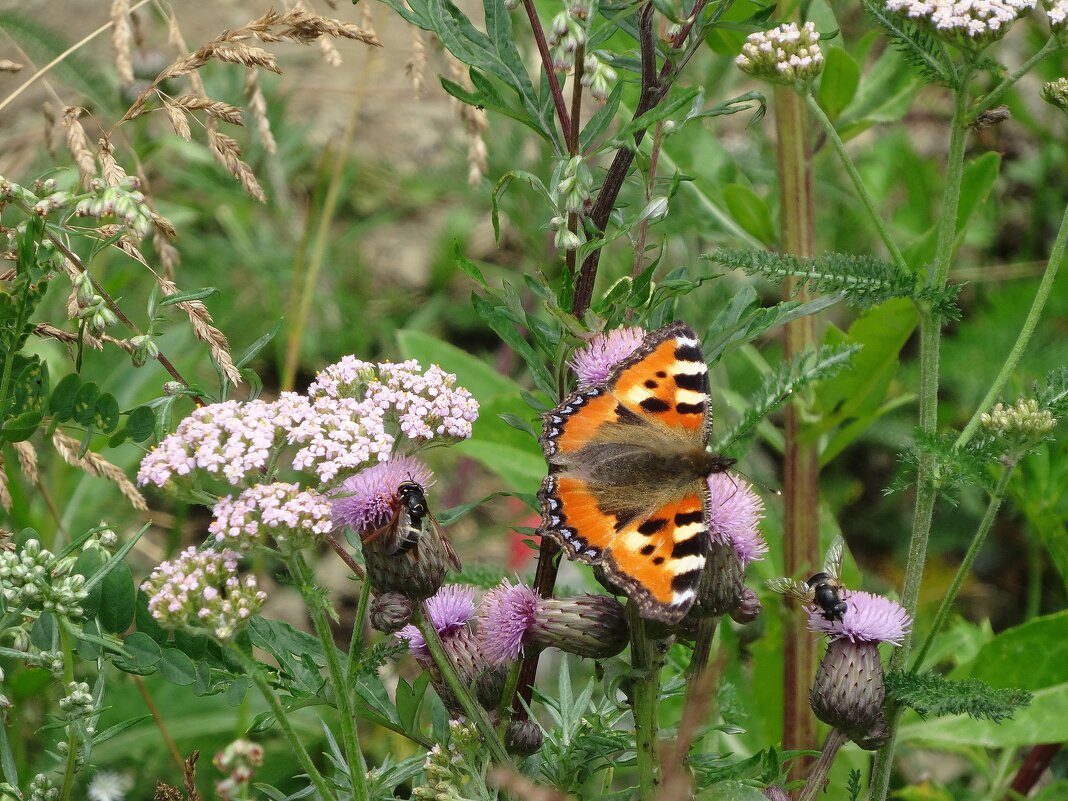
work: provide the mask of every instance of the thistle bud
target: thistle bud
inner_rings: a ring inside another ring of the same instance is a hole
[[[542,729],[536,721],[528,719],[524,720],[511,720],[506,728],[504,742],[506,750],[510,753],[522,757],[528,757],[540,750],[544,740]]]
[[[745,587],[738,605],[728,613],[735,622],[743,625],[754,622],[763,611],[763,607],[758,595],[750,587]]]
[[[705,617],[727,614],[736,608],[741,602],[744,590],[743,580],[744,572],[740,558],[732,545],[713,541],[709,547],[696,598],[690,612],[694,617]]]
[[[369,616],[371,627],[386,634],[391,634],[400,630],[410,622],[414,605],[411,599],[399,592],[387,592],[375,596],[370,605]]]

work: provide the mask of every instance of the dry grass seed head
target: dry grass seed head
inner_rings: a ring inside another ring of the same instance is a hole
[[[123,470],[92,451],[88,451],[83,455],[79,455],[80,447],[79,441],[57,430],[53,434],[52,440],[54,447],[66,463],[92,476],[105,478],[115,483],[122,494],[137,511],[148,512],[148,507],[144,498],[134,485],[127,477]]]
[[[231,383],[236,385],[241,383],[241,376],[233,362],[225,335],[211,324],[212,318],[205,305],[199,299],[175,304],[186,312],[194,331],[196,337],[207,344],[213,358]],[[157,276],[157,280],[163,294],[169,296],[178,293],[178,287],[171,281]]]
[[[248,101],[248,105],[263,147],[266,152],[272,155],[277,152],[277,145],[274,138],[267,112],[266,101],[259,82],[258,70],[251,68],[247,71],[244,87],[244,91]]]
[[[236,178],[240,181],[246,192],[251,196],[261,202],[266,202],[265,194],[250,166],[240,159],[241,152],[238,143],[232,138],[220,132],[212,125],[207,125],[207,131],[209,147],[215,156],[216,160]]]
[[[19,462],[21,472],[30,484],[37,484],[39,480],[39,476],[37,464],[37,454],[35,449],[29,441],[12,443]]]
[[[334,67],[341,66],[343,62],[342,57],[340,52],[330,39],[323,37],[318,40],[318,44],[324,60],[329,66]]]
[[[427,60],[425,43],[422,31],[416,27],[412,25],[413,39],[411,56],[405,67],[406,72],[411,79],[414,93],[417,98],[421,95],[425,80],[425,69]]]
[[[98,156],[102,171],[103,176],[108,185],[114,187],[122,183],[127,177],[126,171],[119,165],[114,157],[114,149],[110,141],[107,137],[103,137],[99,142],[99,149]]]
[[[83,111],[80,107],[68,106],[63,109],[63,123],[67,130],[66,143],[77,165],[83,183],[88,183],[96,174],[96,167],[95,156],[90,146],[88,137],[78,118]]]
[[[24,68],[23,64],[6,59],[0,59],[0,72],[15,73],[20,71]]]
[[[133,83],[134,76],[131,51],[133,40],[133,33],[131,25],[129,0],[113,0],[111,8],[112,42],[115,50],[116,68],[121,84],[127,86]]]
[[[181,261],[180,254],[176,247],[169,242],[166,236],[160,233],[158,229],[152,236],[152,245],[156,252],[159,262],[163,269],[163,277],[167,279],[173,279],[177,268]]]
[[[186,116],[185,110],[180,106],[163,98],[163,106],[174,131],[177,136],[186,141],[191,141],[191,131]]]
[[[243,126],[242,112],[239,108],[230,104],[217,100],[189,95],[183,95],[169,99],[170,102],[187,110],[203,110],[209,116],[234,125]]]
[[[12,507],[12,500],[9,489],[8,483],[8,479],[4,462],[4,457],[0,453],[0,505],[5,511],[10,512]]]

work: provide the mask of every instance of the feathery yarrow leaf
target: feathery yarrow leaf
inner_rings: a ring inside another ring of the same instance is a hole
[[[991,491],[994,485],[993,476],[989,467],[1000,463],[1004,450],[1000,443],[991,436],[977,436],[961,447],[956,447],[957,435],[954,431],[941,434],[915,429],[913,443],[900,456],[901,472],[891,485],[884,491],[887,495],[902,491],[912,485],[922,455],[931,455],[937,465],[938,487],[940,493],[947,501],[956,502],[952,492],[967,486],[976,486]]]
[[[922,717],[965,714],[977,719],[987,719],[997,722],[1014,717],[1016,709],[1028,706],[1034,697],[1026,690],[1013,688],[997,689],[976,678],[950,680],[932,672],[916,673],[905,671],[892,671],[886,675],[885,684],[887,694],[899,703],[916,710]]]
[[[883,29],[887,36],[909,64],[919,70],[928,81],[951,88],[955,87],[957,82],[955,72],[947,62],[942,44],[913,21],[889,11],[881,0],[864,0],[863,7],[872,19]]]
[[[859,345],[852,344],[836,347],[827,346],[803,352],[792,359],[781,362],[778,367],[766,376],[760,388],[750,399],[750,407],[740,422],[727,432],[713,447],[714,451],[722,451],[752,433],[760,422],[776,407],[788,399],[791,395],[815,381],[832,376],[850,364],[853,355],[861,349]]]
[[[1051,371],[1047,376],[1045,387],[1040,387],[1036,384],[1035,395],[1039,408],[1049,411],[1054,417],[1059,419],[1068,414],[1068,368],[1061,367]]]

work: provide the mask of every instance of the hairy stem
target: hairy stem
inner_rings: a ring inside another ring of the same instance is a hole
[[[829,771],[840,748],[847,740],[847,736],[835,728],[828,733],[819,757],[803,788],[798,796],[797,801],[815,801],[823,790]]]
[[[78,738],[72,727],[72,731],[68,736],[66,741],[67,749],[66,760],[59,801],[69,801],[73,792],[74,778],[77,770],[78,754]],[[72,638],[66,627],[60,625],[59,630],[60,643],[63,654],[63,692],[66,693],[69,686],[75,680],[73,646]]]
[[[914,660],[912,667],[913,672],[919,670],[935,639],[947,620],[954,601],[964,580],[967,576],[978,553],[985,541],[986,536],[992,526],[1005,494],[1006,489],[1015,465],[1011,461],[1003,468],[1002,473],[989,501],[983,517],[943,599],[930,629]]]
[[[1032,70],[1036,65],[1050,55],[1064,48],[1062,44],[1058,42],[1056,36],[1053,36],[1033,55],[1028,59],[1017,69],[1007,76],[988,94],[979,100],[967,114],[967,122],[972,122],[981,114],[991,108],[1002,99],[1007,92],[1026,74]]]
[[[365,579],[361,587],[355,618],[353,622],[346,672],[350,686],[356,681],[356,665],[363,652],[363,630],[368,608],[371,588],[370,583]]]
[[[785,409],[784,510],[785,574],[792,576],[807,576],[815,572],[819,559],[819,459],[818,444],[804,439],[804,407],[802,398],[795,398]],[[781,247],[784,252],[804,257],[814,253],[812,179],[808,139],[808,123],[803,102],[796,93],[781,86],[774,94],[779,179],[781,198]],[[798,619],[799,609],[790,608],[784,634],[784,748],[790,750],[810,750],[817,746],[816,730],[808,699],[816,664],[815,642]],[[811,315],[786,324],[784,358],[790,359],[810,348],[816,342],[815,321]],[[784,298],[804,301],[809,296],[803,284],[799,293],[796,279],[789,279],[783,286]],[[800,778],[808,760],[793,760],[791,777]]]
[[[660,683],[661,658],[654,641],[647,634],[645,622],[635,604],[630,603],[626,606],[631,635],[631,662],[634,674],[632,683],[631,700],[635,726],[637,767],[639,776],[638,801],[655,801],[661,780],[660,754],[658,724],[658,707]]]
[[[302,741],[290,722],[286,710],[264,676],[260,665],[236,645],[228,645],[227,651],[243,668],[245,672],[252,680],[271,709],[278,724],[302,767],[324,801],[336,801],[336,796],[333,789],[326,781],[313,762]]]
[[[966,426],[955,443],[955,447],[960,448],[969,441],[977,429],[981,415],[991,407],[1018,364],[1023,353],[1029,343],[1050,294],[1060,266],[1064,260],[1066,247],[1068,243],[1068,208],[1066,208],[1044,273],[1030,309],[1012,349],[1004,361],[997,376]]]
[[[369,796],[366,780],[366,766],[357,736],[351,690],[351,685],[342,669],[340,660],[325,607],[325,599],[315,586],[303,557],[298,553],[289,561],[290,569],[295,577],[324,650],[328,673],[340,719],[343,746],[355,801],[367,801]]]
[[[960,92],[955,95],[942,208],[933,269],[928,278],[928,284],[936,288],[944,287],[949,273],[957,231],[957,217],[968,129],[966,121],[967,94]],[[913,522],[901,601],[909,617],[915,617],[937,491],[937,463],[932,454],[923,451],[918,458],[916,496]],[[941,320],[928,309],[920,308],[920,358],[919,425],[924,433],[934,434],[937,427]],[[888,708],[889,739],[877,754],[869,795],[870,801],[886,801],[901,711],[891,704]],[[890,658],[890,670],[903,670],[910,656],[912,633],[910,629]],[[965,75],[961,85],[967,85],[970,76]]]
[[[883,242],[894,264],[900,269],[910,273],[909,267],[877,208],[845,146],[832,123],[810,92],[805,92],[804,98],[808,108],[816,120],[821,126],[834,147],[872,223]]]

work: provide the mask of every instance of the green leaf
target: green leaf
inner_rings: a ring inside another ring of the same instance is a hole
[[[152,719],[152,714],[147,714],[142,716],[129,719],[109,727],[95,735],[92,740],[94,746],[102,743],[133,727]]]
[[[745,231],[768,246],[774,244],[776,237],[771,215],[766,203],[751,189],[741,184],[728,184],[723,191],[724,199],[731,216]]]
[[[56,616],[50,610],[41,613],[31,627],[30,634],[30,642],[40,650],[53,650],[58,643],[58,627]]]
[[[250,363],[274,338],[280,330],[283,321],[279,319],[270,330],[252,343],[240,356],[235,362],[235,366],[239,369],[244,367]],[[131,438],[135,441],[142,441],[137,439],[131,433]]]
[[[135,442],[142,442],[146,440],[152,435],[156,421],[156,416],[152,408],[148,406],[139,406],[130,411],[125,430],[129,438]]]
[[[37,411],[27,411],[3,423],[2,431],[3,439],[10,442],[18,442],[26,440],[34,434],[43,418],[41,413]]]
[[[429,683],[430,673],[424,670],[411,686],[403,678],[399,679],[395,694],[397,717],[405,731],[413,732],[417,730],[419,713]]]
[[[49,410],[54,419],[60,422],[65,422],[73,417],[75,400],[82,386],[82,378],[76,373],[70,373],[62,378],[56,385],[52,392],[49,402]]]
[[[824,66],[820,81],[818,102],[833,122],[848,105],[856,94],[859,83],[860,73],[859,66],[850,54],[840,47],[828,47],[825,52]]]
[[[737,781],[730,780],[714,784],[699,793],[697,797],[698,801],[767,801],[766,797],[762,791],[756,788]]]
[[[163,307],[193,301],[198,301],[215,294],[219,294],[219,290],[214,287],[207,287],[199,289],[184,291],[169,295],[158,301],[158,306]]]
[[[162,652],[159,645],[150,637],[142,632],[132,632],[123,641],[123,648],[128,656],[116,655],[111,658],[116,667],[123,671],[143,675],[155,672],[157,665],[162,658]]]
[[[1002,632],[980,650],[969,669],[963,666],[958,672],[982,680],[995,687],[1015,687],[1034,691],[1051,686],[1068,684],[1068,610],[1037,618]]]
[[[72,574],[81,575],[86,578],[87,587],[91,578],[100,572],[104,564],[104,557],[98,548],[83,549],[71,569]],[[99,606],[102,592],[100,585],[94,585],[90,590],[87,596],[80,604],[87,619],[95,618]]]
[[[196,669],[193,660],[184,652],[176,648],[165,648],[162,652],[162,657],[157,666],[160,676],[167,681],[173,684],[184,686],[193,684],[196,679]]]
[[[1024,690],[1005,688],[996,689],[978,679],[951,680],[932,672],[918,673],[907,671],[892,671],[885,677],[886,694],[902,705],[915,710],[923,717],[939,716],[953,714],[966,714],[975,719],[985,719],[997,722],[1012,718],[1019,708],[1025,707],[1031,702],[1032,694]]]
[[[93,425],[97,401],[100,395],[100,390],[96,383],[90,382],[81,386],[76,395],[72,408],[72,416],[75,421],[86,427]]]
[[[101,625],[105,631],[115,634],[122,634],[129,628],[135,616],[136,600],[136,588],[132,572],[128,564],[124,561],[117,565],[110,571],[101,584],[100,606],[98,616]]]
[[[643,114],[629,121],[620,128],[609,141],[605,142],[597,152],[618,149],[620,145],[633,146],[632,138],[635,133],[646,130],[658,122],[669,118],[684,108],[691,106],[695,98],[703,94],[702,89],[691,87],[682,88],[673,87],[667,99]]]
[[[93,425],[104,434],[111,433],[117,427],[120,417],[119,403],[111,393],[103,393],[97,398],[93,418]]]

